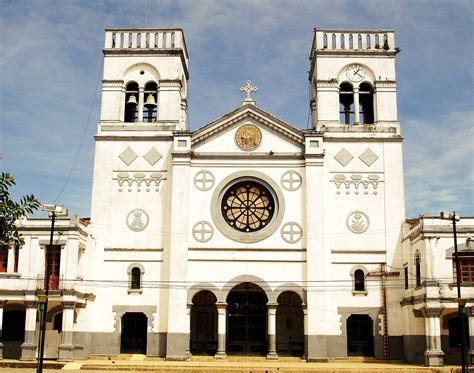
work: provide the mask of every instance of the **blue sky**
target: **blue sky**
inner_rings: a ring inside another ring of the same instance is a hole
[[[442,210],[455,210],[464,215],[474,215],[474,160],[473,91],[474,59],[473,30],[474,6],[472,1],[335,1],[243,1],[208,0],[168,1],[147,0],[147,27],[183,27],[190,56],[189,107],[189,129],[194,130],[238,106],[243,96],[239,89],[249,78],[260,88],[256,98],[260,107],[299,128],[306,128],[308,113],[308,60],[314,27],[335,28],[395,29],[396,43],[403,51],[397,57],[398,110],[404,138],[404,161],[407,216],[414,217],[426,212],[437,214]],[[1,37],[0,78],[0,170],[13,173],[16,178],[15,197],[33,192],[44,203],[60,202],[81,216],[89,216],[94,144],[100,100],[97,84],[100,74],[105,27],[144,27],[144,0],[95,1],[2,0],[0,19]],[[83,136],[85,140],[74,163]]]

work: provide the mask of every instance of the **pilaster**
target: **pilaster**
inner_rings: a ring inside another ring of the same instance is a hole
[[[74,315],[75,302],[63,302],[63,313],[62,324],[61,341],[59,347],[59,356],[58,360],[63,361],[73,361],[73,350],[74,352],[73,337]]]
[[[226,357],[226,317],[227,303],[223,302],[217,302],[216,305],[218,313],[218,347],[217,352],[215,356],[216,359],[222,359]]]
[[[441,308],[427,308],[423,310],[423,315],[425,318],[425,325],[426,347],[427,348],[424,354],[425,358],[425,366],[444,366],[444,353],[441,348],[441,329],[440,318],[442,310]]]
[[[267,324],[268,332],[268,348],[267,359],[272,360],[279,359],[276,350],[276,312],[278,304],[276,303],[267,303],[268,320]]]
[[[3,339],[2,329],[3,327],[3,313],[6,302],[6,301],[1,300],[0,303],[0,360],[3,359],[3,352],[4,344],[2,343]]]
[[[37,346],[36,341],[36,324],[38,301],[26,301],[25,330],[25,335],[23,344],[21,346],[21,355],[20,360],[35,360],[36,358],[35,354]]]

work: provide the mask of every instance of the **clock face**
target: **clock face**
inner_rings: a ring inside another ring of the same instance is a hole
[[[365,77],[366,76],[366,72],[364,68],[361,65],[357,64],[353,64],[349,66],[348,66],[346,70],[346,74],[349,80],[353,81],[354,82],[358,82],[362,81]]]

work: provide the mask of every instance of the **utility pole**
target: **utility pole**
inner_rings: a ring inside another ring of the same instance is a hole
[[[50,275],[50,270],[49,266],[50,262],[51,249],[53,245],[53,239],[56,214],[67,214],[67,209],[65,209],[60,205],[51,205],[43,204],[42,209],[50,214],[51,218],[51,227],[49,244],[45,250],[45,274],[44,283],[45,295],[39,295],[38,298],[40,305],[40,314],[41,312],[40,322],[38,362],[36,372],[38,373],[42,373],[43,371],[44,350],[45,344],[46,318],[49,291]]]
[[[383,348],[384,360],[389,360],[389,347],[388,324],[387,299],[386,292],[386,288],[387,276],[399,276],[401,272],[386,272],[386,263],[381,263],[379,271],[371,272],[368,273],[368,276],[381,276],[381,292],[382,302],[383,324]]]
[[[456,222],[460,220],[460,216],[453,211],[453,213],[445,212],[440,212],[440,218],[444,220],[450,220],[453,226],[454,248],[455,254],[456,276],[457,293],[458,311],[458,315],[460,320],[461,338],[461,361],[462,373],[467,373],[466,360],[466,344],[465,321],[465,310],[466,300],[461,298],[461,289],[460,285],[462,281],[461,272],[461,268],[458,253],[457,241]]]

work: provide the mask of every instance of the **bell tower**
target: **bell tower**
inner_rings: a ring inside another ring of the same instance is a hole
[[[367,126],[372,129],[376,128],[395,131],[399,134],[399,125],[397,115],[395,57],[399,51],[395,46],[394,32],[390,30],[329,30],[315,29],[310,58],[311,64],[309,79],[311,83],[311,102],[312,124],[313,128],[319,131],[356,131],[362,126]]]
[[[104,68],[102,84],[102,101],[99,131],[130,130],[134,132],[141,131],[186,130],[188,63],[188,56],[183,31],[179,29],[108,29],[105,31]]]

